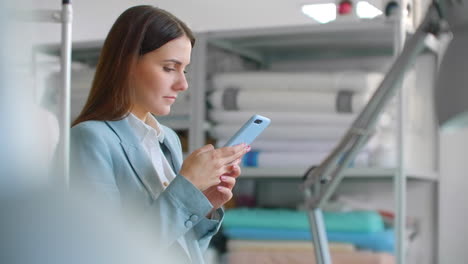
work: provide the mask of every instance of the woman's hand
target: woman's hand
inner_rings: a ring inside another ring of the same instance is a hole
[[[233,195],[232,190],[235,185],[237,177],[241,174],[241,170],[238,164],[240,163],[240,158],[230,166],[230,172],[223,174],[220,178],[221,183],[217,185],[212,186],[203,192],[212,205],[214,210],[218,209],[231,199]]]
[[[209,144],[191,153],[185,160],[179,173],[183,176],[202,192],[213,186],[219,185],[222,181],[219,175],[229,175],[233,173],[233,165],[239,166],[232,162],[238,160],[249,150],[249,146],[244,144],[216,149],[210,144]]]

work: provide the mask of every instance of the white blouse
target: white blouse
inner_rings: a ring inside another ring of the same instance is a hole
[[[170,165],[162,151],[159,143],[162,143],[164,140],[164,131],[160,126],[158,122],[153,115],[149,114],[148,115],[145,122],[136,117],[134,114],[130,113],[128,117],[129,124],[134,130],[138,138],[142,144],[150,159],[162,185],[164,190],[176,176]]]

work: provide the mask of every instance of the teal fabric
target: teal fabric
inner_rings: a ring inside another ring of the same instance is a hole
[[[268,209],[258,208],[254,209],[246,208],[238,208],[226,211],[223,226],[227,228],[234,227],[243,227],[276,228],[298,230],[306,230],[310,228],[307,212],[285,209]],[[325,224],[327,231],[360,232],[380,232],[384,230],[384,222],[382,218],[377,212],[371,211],[351,211],[349,212],[323,212]]]
[[[327,237],[328,241],[333,242],[353,244],[359,249],[383,252],[394,253],[395,241],[394,231],[390,229],[380,232],[347,232],[331,231],[327,232]],[[279,241],[309,241],[313,239],[310,230],[297,230],[273,228],[227,228],[222,231],[229,239],[252,240]]]

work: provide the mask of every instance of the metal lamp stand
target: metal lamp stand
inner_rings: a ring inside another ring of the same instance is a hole
[[[440,11],[437,3],[433,3],[429,8],[426,16],[416,31],[408,41],[379,86],[367,104],[339,143],[335,148],[319,166],[306,173],[301,189],[304,193],[306,206],[309,211],[309,219],[317,264],[332,264],[328,246],[325,226],[321,208],[330,198],[343,178],[343,170],[356,155],[359,150],[367,141],[372,134],[374,128],[378,118],[389,101],[393,96],[403,78],[405,73],[416,58],[424,49],[426,37],[439,34],[443,25]]]

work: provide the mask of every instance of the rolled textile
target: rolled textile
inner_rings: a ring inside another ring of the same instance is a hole
[[[269,112],[255,111],[233,111],[213,110],[208,111],[210,120],[218,124],[224,124],[241,125],[251,117],[252,115],[257,114],[265,116],[271,119],[276,124],[290,124],[313,125],[332,125],[349,126],[357,116],[355,114],[345,113],[321,113],[299,112],[281,112],[273,111]]]
[[[346,89],[351,91],[360,92],[368,91],[376,88],[380,83],[384,75],[377,72],[353,71],[331,72],[262,72],[258,71],[256,72],[227,72],[214,75],[212,81],[214,89],[236,88],[253,90],[254,89],[285,90],[301,90],[326,92],[337,91]]]
[[[269,168],[297,168],[306,169],[313,165],[318,165],[330,152],[315,152],[311,151],[307,152],[278,151],[272,152],[257,151],[253,150],[245,154],[242,159],[242,165],[246,167]],[[363,167],[369,165],[370,157],[369,151],[363,151],[358,154],[350,164],[349,167]]]
[[[252,150],[255,150],[265,152],[283,152],[287,151],[294,152],[329,152],[339,143],[335,140],[285,140],[277,139],[265,140],[259,139],[254,141],[251,145]],[[224,146],[227,140],[219,140],[216,144],[217,148],[218,147]]]
[[[333,140],[283,140],[279,139],[275,140],[263,140],[255,140],[251,145],[252,151],[265,152],[311,152],[330,153],[337,145],[339,141]],[[375,145],[367,144],[359,151],[363,152],[367,152],[372,153],[375,149]],[[215,142],[217,147],[223,147],[227,141],[223,140]]]
[[[231,252],[238,251],[285,251],[289,252],[306,251],[313,251],[314,247],[312,242],[306,241],[276,241],[254,240],[235,240],[231,239],[227,241],[227,250]],[[329,243],[329,248],[331,252],[352,252],[356,250],[354,245],[346,243]]]
[[[271,125],[260,134],[257,139],[268,140],[292,140],[294,139],[299,140],[303,139],[324,140],[337,140],[341,138],[349,127],[345,126],[323,126],[301,125],[295,125],[291,126],[287,125],[276,124],[272,121]],[[237,125],[226,125],[222,124],[220,125],[214,125],[209,132],[212,137],[219,140],[228,140],[240,127]]]
[[[327,231],[327,235],[328,241],[333,242],[350,243],[354,245],[359,249],[373,250],[379,252],[386,252],[393,253],[395,245],[394,232],[392,229],[378,232],[354,232],[332,231]],[[293,240],[312,240],[310,229],[302,229],[298,230],[290,229],[250,227],[232,227],[228,228],[224,228],[223,233],[230,239],[257,240],[282,240],[286,241]]]
[[[312,264],[316,263],[314,252],[310,250],[308,251],[295,252],[281,251],[260,251],[256,252],[252,251],[244,251],[228,252],[226,256],[228,264],[260,263],[265,264]],[[395,264],[395,257],[387,253],[383,253],[361,252],[357,251],[355,252],[331,252],[331,259],[333,264]]]
[[[308,230],[310,226],[308,220],[308,216],[306,211],[291,210],[289,209],[238,208],[234,209],[226,210],[223,227],[227,228],[234,227],[251,227],[272,228],[300,230]],[[358,211],[340,212],[324,211],[324,220],[327,231],[360,232],[378,232],[384,230],[384,222],[381,215],[375,211]]]
[[[303,168],[305,169],[313,165],[319,164],[326,156],[329,152],[308,152],[271,152],[251,151],[246,153],[242,159],[242,165],[246,167],[267,168]]]
[[[345,90],[334,92],[287,91],[263,90],[242,90],[235,88],[227,88],[227,89],[215,91],[208,97],[208,101],[213,109],[253,111],[300,112],[327,113],[354,113],[360,111],[366,103],[368,99],[368,95]]]

